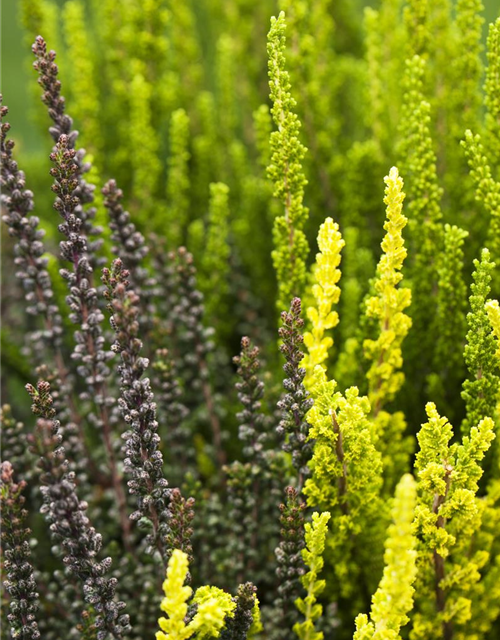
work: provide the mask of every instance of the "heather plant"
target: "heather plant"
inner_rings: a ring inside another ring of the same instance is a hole
[[[2,309],[1,509],[2,621],[6,635],[16,639],[165,640],[350,640],[495,640],[500,634],[500,118],[500,18],[497,7],[474,0],[427,2],[412,0],[257,0],[123,0],[21,0],[22,45],[32,57],[29,108],[18,116],[1,103]],[[40,153],[26,146],[19,123],[30,119],[43,136]]]

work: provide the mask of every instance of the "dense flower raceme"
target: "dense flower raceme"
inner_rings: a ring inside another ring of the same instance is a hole
[[[148,520],[153,532],[147,536],[148,547],[156,548],[165,562],[170,555],[165,543],[169,529],[168,523],[170,514],[168,509],[170,497],[168,482],[163,475],[162,465],[163,461],[159,446],[160,439],[156,432],[158,427],[156,419],[154,398],[148,378],[142,377],[149,362],[140,355],[142,344],[138,336],[139,298],[133,289],[129,288],[128,273],[124,268],[120,259],[116,259],[113,263],[111,270],[104,269],[102,279],[106,287],[105,295],[109,302],[109,309],[112,314],[110,320],[116,339],[112,348],[122,357],[118,368],[121,380],[121,394],[118,402],[125,422],[130,428],[123,436],[125,440],[124,452],[126,456],[124,466],[130,476],[128,484],[130,493],[137,497],[137,510],[132,515],[133,520]]]
[[[8,620],[12,637],[24,640],[36,640],[40,637],[36,617],[38,605],[38,596],[31,559],[31,552],[29,542],[30,530],[24,527],[24,522],[28,514],[24,507],[25,498],[22,493],[26,486],[24,482],[16,483],[13,477],[14,471],[10,462],[4,461],[1,468],[1,485],[0,492],[3,519],[2,534],[2,547],[4,555],[4,567],[6,578],[4,586],[10,597]]]
[[[500,241],[500,17],[483,32],[482,1],[432,2],[382,0],[362,13],[359,2],[260,0],[140,1],[20,0],[21,18],[34,59],[35,125],[50,129],[36,156],[0,104],[2,218],[5,225],[2,324],[2,568],[2,624],[13,639],[124,639],[319,640],[494,640],[500,634]],[[23,388],[29,379],[33,414]]]

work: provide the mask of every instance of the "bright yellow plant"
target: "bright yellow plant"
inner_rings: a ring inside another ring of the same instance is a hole
[[[156,640],[186,640],[196,634],[197,639],[218,637],[227,617],[232,617],[236,605],[230,595],[215,587],[205,586],[201,587],[197,590],[190,604],[197,604],[197,611],[192,620],[187,624],[185,620],[188,608],[188,602],[192,594],[192,589],[185,582],[189,567],[187,554],[177,548],[173,552],[168,564],[166,578],[163,584],[163,588],[165,595],[161,603],[161,608],[169,617],[161,617],[158,621],[161,630],[156,633]]]
[[[320,365],[325,369],[324,363],[328,357],[328,350],[333,346],[333,340],[331,336],[325,336],[325,331],[334,328],[339,322],[338,311],[332,310],[332,306],[338,303],[341,291],[338,284],[341,274],[339,267],[341,259],[341,251],[345,243],[339,230],[339,226],[332,218],[328,217],[319,229],[317,241],[319,250],[313,270],[314,283],[312,287],[312,292],[316,304],[307,308],[307,316],[311,324],[311,331],[304,333],[304,342],[308,352],[305,356],[302,365],[307,371],[304,383],[307,387],[311,380],[315,366]]]
[[[403,191],[403,180],[399,175],[397,167],[392,167],[388,175],[384,180],[386,184],[384,203],[387,205],[385,226],[386,234],[381,244],[383,252],[378,265],[374,288],[376,293],[367,300],[367,316],[379,320],[380,334],[376,340],[367,339],[364,343],[365,356],[373,362],[367,374],[369,385],[369,397],[375,417],[384,404],[395,396],[404,381],[404,375],[400,370],[402,366],[402,356],[401,345],[411,326],[411,319],[403,312],[411,304],[411,291],[406,288],[397,288],[403,277],[401,270],[407,254],[402,233],[408,221],[402,212],[403,202],[405,195]]]

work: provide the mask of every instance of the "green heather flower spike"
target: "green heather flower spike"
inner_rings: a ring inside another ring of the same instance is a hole
[[[433,321],[436,311],[437,258],[442,251],[442,219],[441,202],[442,190],[438,184],[437,161],[431,130],[431,105],[424,99],[423,84],[427,66],[423,58],[416,55],[407,61],[403,82],[404,92],[399,125],[399,136],[398,153],[401,170],[405,176],[407,196],[406,210],[409,218],[409,244],[411,260],[408,265],[408,277],[412,291],[412,305],[411,312],[413,328],[407,340],[406,351],[408,355],[406,370],[415,378],[423,378],[432,365],[432,356],[437,337],[433,332]],[[419,410],[416,405],[413,410]]]
[[[290,41],[286,53],[287,65],[287,69],[294,83],[305,80],[304,76],[306,72],[302,63],[307,55],[304,45],[304,40],[307,35],[307,20],[310,1],[298,2],[294,0],[278,0],[279,11],[283,13],[286,18],[286,25]],[[297,94],[299,93],[299,86],[297,83]],[[300,87],[301,92],[303,87]]]
[[[293,0],[279,0],[279,8],[286,14],[290,42],[287,52],[287,60],[292,86],[296,87],[297,111],[304,127],[304,138],[311,153],[306,159],[306,174],[318,177],[318,189],[310,193],[318,211],[331,212],[335,206],[334,181],[331,159],[337,148],[340,125],[337,109],[331,108],[337,99],[342,76],[336,67],[337,55],[331,44],[336,39],[332,0],[307,0],[300,2]]]
[[[474,135],[469,129],[465,133],[465,139],[462,143],[466,153],[471,173],[476,189],[476,200],[482,203],[489,215],[488,238],[487,244],[491,251],[494,260],[500,264],[500,182],[495,180],[487,158],[479,135]],[[494,275],[495,294],[498,290],[500,283],[499,276]]]
[[[325,588],[325,580],[318,579],[324,564],[323,556],[330,517],[330,512],[319,513],[315,512],[312,517],[312,523],[305,523],[305,547],[302,551],[302,556],[309,571],[301,578],[302,584],[307,593],[306,598],[297,598],[296,605],[305,618],[304,622],[296,623],[293,628],[300,640],[322,640],[324,636],[323,632],[316,632],[314,624],[322,615],[323,608],[321,604],[317,602],[317,598]]]
[[[72,0],[65,4],[62,14],[66,41],[68,49],[68,55],[72,61],[69,68],[70,90],[72,109],[78,129],[82,131],[82,145],[90,152],[97,152],[102,139],[100,133],[99,106],[100,100],[97,88],[94,55],[85,19],[85,8],[81,0]],[[98,163],[101,156],[97,155]]]
[[[457,38],[460,45],[457,49],[456,56],[451,65],[452,77],[455,84],[455,89],[449,93],[453,103],[451,107],[454,111],[454,117],[450,121],[453,125],[452,135],[457,141],[462,138],[464,129],[477,127],[481,106],[481,94],[479,89],[483,68],[481,55],[483,51],[482,38],[482,27],[484,20],[481,14],[484,9],[482,0],[456,0],[456,18]]]
[[[235,56],[235,43],[232,35],[226,34],[222,34],[217,41],[216,52],[216,71],[218,112],[221,114],[223,125],[221,133],[228,144],[233,138],[236,122],[236,97],[235,92],[237,84],[236,79]]]
[[[173,53],[170,39],[167,35],[172,28],[171,23],[171,13],[164,0],[127,0],[120,9],[116,6],[107,9],[112,11],[114,20],[118,20],[117,31],[121,31],[117,38],[122,37],[129,56],[139,59],[146,67],[145,76],[147,81],[155,88],[151,100],[151,107],[154,121],[161,113],[169,114],[177,104],[179,93],[179,80],[172,72]],[[116,16],[121,11],[122,17]],[[95,0],[99,2],[107,0]],[[121,70],[119,65],[117,71]]]
[[[161,604],[161,608],[169,618],[161,617],[158,621],[161,630],[156,633],[156,640],[185,640],[195,635],[197,639],[218,637],[223,627],[227,616],[232,617],[236,604],[230,595],[215,587],[205,586],[198,588],[193,598],[189,604],[196,605],[196,612],[193,618],[186,624],[186,617],[188,610],[188,603],[192,594],[192,589],[184,584],[188,571],[188,555],[176,548],[173,552],[168,564],[166,578],[163,584],[163,588],[165,595]]]
[[[286,29],[285,16],[283,12],[271,19],[271,28],[268,35],[269,77],[270,96],[273,104],[271,112],[277,130],[272,132],[270,137],[271,161],[268,167],[268,176],[275,184],[274,196],[281,200],[284,207],[284,214],[277,217],[274,222],[273,233],[275,248],[272,255],[278,282],[278,296],[277,305],[280,310],[288,308],[291,299],[295,296],[301,296],[306,280],[306,261],[308,253],[308,245],[303,229],[308,217],[308,210],[303,204],[304,188],[307,182],[301,164],[307,151],[298,138],[300,126],[299,119],[293,110],[296,104],[290,92],[291,86],[288,72],[285,67],[285,35]]]
[[[369,71],[368,92],[369,97],[372,107],[371,113],[367,114],[371,121],[373,133],[376,140],[381,143],[386,137],[384,112],[387,105],[384,100],[383,91],[382,69],[383,65],[382,55],[381,36],[378,28],[380,17],[380,12],[371,7],[365,7],[364,12],[364,26],[366,34],[366,55],[367,67]]]
[[[456,355],[456,347],[460,342],[465,334],[465,312],[467,288],[463,276],[463,263],[464,259],[463,248],[464,241],[469,236],[468,232],[454,225],[446,224],[444,228],[444,252],[438,264],[438,312],[436,322],[439,326],[441,334],[436,349],[436,357],[446,362],[447,366],[453,367],[459,365],[458,358],[461,358],[461,354]]]
[[[431,135],[431,125],[430,104],[424,100],[423,83],[426,66],[424,59],[416,55],[406,62],[406,69],[403,83],[405,91],[399,130],[400,134],[399,155],[401,159],[400,164],[410,187],[408,191],[408,205],[409,215],[416,232],[421,225],[435,225],[442,217],[440,206],[442,191],[438,184],[436,164],[436,156]]]
[[[178,109],[172,113],[170,124],[170,152],[168,160],[168,175],[166,191],[167,195],[167,201],[166,218],[164,222],[164,227],[160,231],[167,236],[169,246],[173,249],[184,243],[189,214],[189,190],[190,184],[188,168],[188,162],[190,157],[188,149],[189,137],[189,118],[184,109]]]
[[[102,31],[102,38],[105,49],[104,55],[112,71],[114,88],[119,88],[119,97],[126,100],[129,81],[123,67],[122,58],[135,59],[145,66],[144,75],[147,83],[155,87],[151,100],[151,110],[155,119],[160,114],[169,114],[178,105],[179,95],[179,78],[173,73],[174,57],[169,32],[172,28],[171,23],[171,14],[164,0],[127,0],[119,5],[113,4],[112,0],[92,0],[96,4],[97,24],[93,27]],[[117,105],[117,111],[121,108]]]
[[[253,281],[258,284],[259,291],[264,295],[267,290],[274,299],[276,295],[274,279],[269,277],[269,272],[272,267],[271,255],[273,240],[269,233],[274,220],[282,211],[281,203],[272,197],[273,185],[266,176],[266,171],[269,164],[271,151],[269,141],[273,126],[269,105],[261,105],[254,111],[251,131],[255,146],[255,162],[249,157],[247,149],[239,143],[233,143],[231,148],[232,158],[229,163],[234,166],[232,181],[236,188],[232,198],[236,202],[240,201],[240,205],[236,210],[231,222],[233,239],[237,253]],[[262,260],[255,260],[256,253],[267,257]]]
[[[450,445],[454,430],[447,419],[439,415],[433,402],[426,405],[428,422],[423,424],[418,436],[420,449],[416,457],[415,470],[418,480],[418,498],[415,512],[414,529],[418,539],[418,578],[416,586],[416,612],[413,617],[413,628],[410,634],[410,640],[449,639],[456,632],[458,637],[466,637],[459,632],[471,617],[470,589],[480,580],[479,570],[487,558],[482,550],[471,550],[471,543],[480,528],[484,501],[477,497],[478,482],[483,473],[480,464],[495,437],[493,420],[488,417],[480,421],[461,442]]]
[[[486,494],[483,498],[483,505],[481,528],[474,538],[473,550],[482,551],[485,561],[480,565],[481,580],[473,585],[470,597],[472,602],[471,613],[464,635],[469,640],[481,640],[486,637],[490,639],[492,631],[499,618],[500,612],[500,550],[498,544],[498,533],[500,529],[500,457],[498,447],[499,443],[497,438],[494,444],[496,448],[492,461],[492,471],[486,485]],[[495,336],[499,335],[499,314],[497,301],[489,301],[486,306]]]
[[[444,380],[454,380],[457,386],[463,380],[465,372],[462,351],[456,346],[463,344],[466,332],[467,289],[463,275],[464,255],[463,246],[465,239],[469,236],[468,232],[454,225],[446,224],[444,228],[444,252],[438,257],[438,276],[437,311],[435,319],[435,333],[438,337],[434,353],[433,373],[428,378],[430,396],[448,404],[454,402],[456,385],[451,393],[445,388]]]
[[[384,557],[385,565],[383,577],[373,598],[369,622],[367,614],[360,614],[356,619],[356,629],[353,640],[396,640],[400,638],[399,630],[409,622],[408,615],[413,606],[414,582],[417,574],[416,563],[416,541],[412,533],[412,525],[416,500],[416,482],[410,474],[405,474],[397,485],[394,503],[392,510],[392,523],[388,530]]]
[[[403,277],[402,272],[403,262],[407,254],[402,233],[408,219],[401,213],[405,195],[403,189],[403,180],[394,166],[384,180],[386,184],[384,202],[387,206],[386,213],[387,219],[384,225],[386,234],[382,242],[383,253],[378,264],[374,287],[376,294],[368,299],[366,305],[367,316],[379,320],[380,334],[377,340],[365,340],[364,345],[365,355],[372,363],[367,374],[369,386],[369,397],[375,418],[386,403],[394,398],[404,381],[404,375],[400,370],[402,366],[402,356],[401,345],[411,326],[411,319],[403,312],[411,304],[411,291],[406,288],[397,288]]]
[[[229,187],[221,182],[210,184],[210,194],[207,231],[199,278],[200,288],[205,295],[205,306],[207,317],[212,324],[219,318],[225,317],[227,301],[226,297],[229,291],[230,260],[229,231]]]
[[[272,130],[272,120],[269,108],[267,104],[261,104],[253,113],[253,124],[256,148],[258,153],[258,160],[261,167],[266,169],[270,162],[270,147],[269,142]]]
[[[428,51],[430,43],[430,32],[429,28],[430,4],[429,0],[409,0],[404,10],[404,21],[406,26],[408,55],[420,55],[425,56]]]
[[[367,397],[360,397],[357,387],[348,388],[344,395],[335,391],[337,382],[327,380],[325,372],[321,366],[317,366],[310,387],[314,403],[306,417],[310,425],[309,438],[314,440],[313,457],[310,464],[311,477],[306,480],[304,491],[309,506],[330,511],[332,518],[332,534],[328,539],[328,562],[332,564],[342,596],[350,597],[359,590],[359,576],[360,572],[369,584],[370,593],[374,590],[379,577],[377,572],[381,569],[383,550],[383,539],[387,525],[385,504],[380,499],[382,484],[382,457],[373,444],[369,418],[370,405]]]
[[[491,277],[495,264],[491,261],[488,249],[483,249],[480,260],[474,260],[475,270],[473,274],[474,281],[471,287],[470,305],[471,309],[467,316],[468,330],[464,356],[470,378],[464,381],[462,394],[466,407],[466,417],[461,425],[463,433],[468,434],[471,428],[486,416],[495,417],[500,385],[500,379],[497,373],[498,365],[495,356],[497,348],[495,338],[491,331],[491,326],[486,307],[486,303],[489,297]]]
[[[196,19],[193,8],[193,2],[168,2],[168,10],[171,16],[171,25],[170,36],[172,45],[173,65],[173,70],[178,81],[182,104],[187,105],[192,104],[201,88],[203,75],[203,69],[202,62],[203,58],[200,42],[196,35],[197,31]],[[156,0],[157,2],[164,3],[164,0]],[[140,8],[143,3],[139,3]]]
[[[457,112],[457,104],[460,103],[461,85],[465,78],[458,78],[459,68],[465,64],[465,49],[459,39],[464,36],[462,30],[468,27],[463,20],[460,28],[456,21],[455,0],[432,0],[429,21],[431,40],[429,48],[429,56],[424,56],[427,62],[425,83],[426,95],[432,104],[433,121],[437,123],[433,129],[439,162],[444,162],[455,171],[460,167],[459,172],[463,174],[463,165],[457,157],[456,150],[457,142],[463,136],[465,112]],[[464,185],[454,180],[452,185],[446,170],[439,173],[447,187],[459,188]],[[438,86],[439,100],[433,99]],[[445,120],[447,124],[446,128],[439,126]]]
[[[487,56],[488,64],[486,69],[485,92],[485,105],[487,110],[486,119],[486,123],[490,137],[489,149],[496,159],[500,161],[500,85],[499,81],[500,75],[500,17],[498,17],[494,23],[490,24],[487,45]]]
[[[141,215],[145,216],[154,209],[152,200],[157,188],[161,170],[161,166],[158,154],[158,142],[157,133],[153,124],[151,108],[152,92],[152,87],[145,78],[145,66],[140,61],[136,61],[133,68],[133,75],[130,87],[130,119],[128,133],[130,141],[130,157],[133,173],[133,182],[132,186],[133,196],[142,204]]]
[[[360,320],[361,301],[368,288],[369,281],[376,268],[374,262],[371,250],[362,245],[360,228],[353,226],[348,226],[343,231],[345,243],[345,249],[342,260],[342,289],[344,293],[340,301],[340,330],[343,338],[348,338],[356,335]]]
[[[328,217],[320,227],[317,238],[319,251],[316,255],[316,262],[313,268],[314,283],[312,287],[312,293],[315,299],[315,306],[307,308],[307,315],[312,329],[304,334],[304,343],[308,351],[301,364],[307,371],[304,383],[307,387],[317,364],[327,368],[323,363],[328,359],[328,350],[333,346],[333,339],[328,335],[324,335],[326,330],[333,328],[339,323],[338,311],[332,310],[332,306],[338,304],[340,296],[340,288],[337,284],[341,275],[339,267],[341,259],[341,251],[345,243],[340,233],[338,224]]]
[[[364,8],[364,21],[366,49],[366,59],[368,75],[367,80],[367,104],[364,110],[364,118],[371,127],[375,141],[386,157],[392,156],[398,118],[397,110],[401,100],[401,70],[403,61],[399,54],[405,47],[406,36],[404,26],[400,20],[401,4],[400,0],[389,0],[381,3],[376,10],[370,6]],[[391,100],[387,100],[387,95],[391,95]]]

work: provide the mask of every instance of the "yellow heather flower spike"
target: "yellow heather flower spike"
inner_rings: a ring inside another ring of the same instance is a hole
[[[184,621],[188,607],[187,602],[192,594],[192,589],[188,586],[184,585],[188,570],[188,555],[176,548],[173,552],[168,564],[166,578],[163,584],[163,588],[165,595],[161,603],[161,609],[168,615],[168,619],[162,616],[157,622],[162,630],[156,633],[156,640],[182,640],[189,637]]]
[[[497,344],[496,356],[500,361],[500,306],[498,300],[489,300],[485,306],[492,328]]]
[[[312,293],[316,302],[316,306],[307,308],[307,316],[312,326],[311,331],[304,334],[304,342],[308,352],[303,359],[302,366],[306,368],[305,387],[309,386],[315,366],[320,365],[325,368],[323,364],[328,358],[328,351],[333,344],[333,338],[324,335],[326,330],[334,328],[338,324],[339,320],[337,311],[332,311],[332,306],[338,303],[341,291],[337,283],[342,275],[339,266],[341,259],[341,251],[345,244],[339,229],[339,225],[329,216],[319,228],[317,243],[320,251],[316,255],[316,262],[313,270],[314,284],[312,288]]]
[[[416,562],[416,542],[412,532],[412,524],[416,501],[416,484],[412,475],[406,473],[397,485],[392,515],[392,523],[388,530],[384,556],[385,564],[383,575],[376,593],[373,597],[370,618],[364,614],[357,616],[354,640],[395,640],[400,638],[399,631],[409,621],[408,614],[413,606],[414,582],[417,573]]]
[[[325,579],[318,579],[324,565],[323,557],[328,529],[328,523],[331,516],[329,512],[318,513],[314,511],[311,523],[305,523],[305,547],[302,551],[302,557],[309,570],[301,579],[302,585],[308,594],[303,598],[298,598],[295,603],[298,609],[303,615],[305,620],[294,625],[293,629],[300,640],[323,640],[324,636],[323,632],[316,631],[315,624],[322,614],[323,608],[321,604],[317,602],[317,597],[324,589],[326,585]]]
[[[166,579],[163,584],[165,596],[162,601],[161,608],[167,614],[169,618],[161,617],[158,621],[161,631],[156,632],[156,640],[186,640],[196,635],[197,640],[204,638],[217,638],[224,625],[226,618],[233,617],[236,604],[230,595],[217,587],[205,586],[198,588],[190,604],[197,604],[197,612],[187,626],[185,620],[188,608],[188,601],[192,594],[192,589],[184,584],[189,567],[187,554],[177,548],[173,553],[168,563]]]
[[[197,640],[204,638],[217,638],[224,625],[226,617],[233,617],[236,604],[230,595],[219,588],[210,586],[203,586],[198,588],[192,601],[192,605],[197,605],[197,612],[187,628],[189,632],[189,637],[195,634]]]
[[[384,202],[387,206],[386,213],[387,218],[384,227],[386,234],[381,244],[383,252],[378,265],[374,286],[376,294],[367,300],[367,316],[379,320],[380,334],[377,340],[364,340],[365,356],[372,361],[367,377],[369,384],[369,398],[376,418],[385,403],[391,400],[401,387],[405,376],[401,373],[402,361],[401,345],[411,326],[411,319],[403,311],[411,304],[411,290],[397,287],[403,277],[401,270],[407,254],[402,233],[408,221],[402,212],[404,196],[403,183],[397,168],[393,167],[384,180],[386,184]]]

